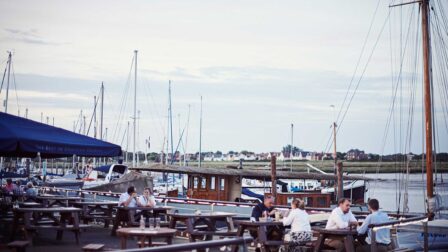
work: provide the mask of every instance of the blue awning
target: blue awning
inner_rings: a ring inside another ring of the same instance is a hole
[[[36,157],[39,151],[42,158],[46,158],[65,157],[74,155],[88,157],[110,157],[121,156],[121,147],[117,145],[86,136],[69,131],[61,128],[55,127],[27,119],[0,112],[0,156],[19,157]]]

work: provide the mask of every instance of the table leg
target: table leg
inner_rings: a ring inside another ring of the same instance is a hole
[[[118,228],[119,224],[121,221],[121,215],[120,210],[117,210],[116,216],[115,217],[113,221],[113,227],[111,231],[111,236],[116,236],[116,231]]]
[[[232,217],[228,217],[226,218],[228,230],[230,232],[234,230],[234,226],[233,219]]]
[[[235,236],[239,237],[243,237],[243,236],[245,229],[244,225],[239,225],[237,232],[237,235]],[[238,252],[239,246],[237,245],[232,245],[232,251],[234,252]]]
[[[355,251],[354,246],[354,240],[352,235],[347,235],[344,240],[345,247],[345,251],[348,252],[353,252]]]
[[[319,252],[322,248],[324,244],[326,236],[324,234],[320,234],[315,246],[314,251],[315,252]]]
[[[127,245],[127,236],[123,235],[121,237],[121,249],[126,249]]]
[[[168,237],[167,235],[166,242],[169,246],[170,245],[172,244],[173,236],[174,235],[169,235]]]

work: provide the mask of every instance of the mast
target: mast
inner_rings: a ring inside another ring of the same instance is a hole
[[[431,110],[432,112],[431,87],[432,74],[431,59],[430,39],[429,20],[429,0],[422,0],[420,4],[422,16],[422,44],[423,52],[424,96],[425,120],[425,124],[426,156],[426,166],[428,207],[428,213],[430,216],[433,215],[433,209],[434,205],[430,204],[434,197],[433,186],[433,173],[432,169],[433,167],[432,160],[433,156],[432,149],[432,142],[433,138],[432,133],[432,117]]]
[[[134,168],[135,166],[136,162],[136,131],[137,123],[136,125],[137,113],[136,97],[137,95],[137,55],[138,51],[136,50],[134,50],[134,54],[135,54],[134,58],[135,62],[134,67],[135,72],[134,75],[135,75],[134,80],[134,107],[133,126],[134,129],[133,134],[133,155],[132,164]]]
[[[97,102],[96,104],[97,100],[95,95],[94,97],[94,110],[93,114],[94,120],[93,118],[94,126],[93,124],[94,130],[94,132],[93,135],[95,139],[97,136],[97,126],[96,121],[97,123],[96,112],[96,106]]]
[[[128,120],[127,124],[126,139],[127,137],[126,150],[126,154],[125,161],[127,164],[128,160],[129,144],[129,131],[130,123]]]
[[[103,140],[103,120],[104,104],[104,85],[102,81],[101,88],[101,102],[100,119],[100,140]]]
[[[4,103],[5,109],[5,113],[7,113],[8,107],[9,92],[10,80],[10,73],[12,57],[12,53],[10,50],[8,53],[8,62],[7,79],[6,96],[5,101],[5,105]]]
[[[202,95],[200,98],[200,126],[199,143],[199,160],[198,164],[199,168],[201,167],[202,163],[202,132]]]
[[[290,170],[292,173],[293,161],[293,142],[294,128],[294,124],[291,123],[291,142],[290,157]]]
[[[171,80],[169,80],[169,124],[170,136],[171,152],[172,156],[171,157],[170,164],[173,164],[175,156],[174,158],[173,136],[173,130],[172,115],[172,111],[171,94]]]

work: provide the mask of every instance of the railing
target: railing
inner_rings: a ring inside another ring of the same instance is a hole
[[[422,223],[422,231],[424,235],[424,251],[428,251],[428,229],[427,225],[428,219],[426,216],[421,216],[417,217],[413,217],[405,219],[401,219],[392,221],[385,222],[378,224],[371,224],[367,226],[371,229],[371,252],[375,252],[378,251],[378,245],[376,241],[376,232],[381,229],[388,228],[396,228],[402,226],[419,223]],[[398,243],[392,239],[392,243],[396,245]]]
[[[196,204],[209,205],[214,204],[218,206],[226,206],[249,207],[253,207],[257,205],[255,203],[223,201],[202,199],[186,198],[165,197],[155,196],[155,198],[167,203],[171,202],[176,203]],[[85,190],[50,187],[37,187],[42,190],[47,191],[75,192],[82,196],[87,195],[95,195],[113,197],[119,198],[122,193],[106,192]],[[398,214],[394,212],[386,212],[389,216],[397,218],[410,218],[418,216],[417,214]],[[309,211],[326,212],[330,212],[334,209],[328,208],[322,208],[306,207],[305,209]],[[351,211],[357,215],[368,215],[370,212],[358,211]],[[285,209],[289,209],[291,207],[284,205],[274,205],[275,208]]]
[[[118,250],[124,252],[170,252],[200,250],[204,250],[208,248],[213,248],[232,245],[233,246],[242,245],[246,247],[254,240],[250,237],[239,237],[237,238],[233,238],[218,240],[199,242],[180,244],[170,245],[157,247],[145,248],[134,249]]]

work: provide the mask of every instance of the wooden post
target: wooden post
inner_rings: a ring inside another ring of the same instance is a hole
[[[423,221],[422,224],[423,228],[424,240],[424,252],[428,252],[429,251],[429,247],[428,232],[428,221]]]
[[[344,196],[343,193],[343,175],[342,177],[343,171],[343,164],[342,162],[338,162],[337,165],[337,200],[338,200]]]
[[[374,252],[376,252],[378,248],[376,240],[376,232],[375,228],[372,228],[371,231],[371,250],[369,251]]]
[[[271,160],[271,180],[272,184],[271,189],[271,193],[274,198],[274,204],[276,204],[277,200],[276,180],[276,156],[274,155],[272,155]]]

